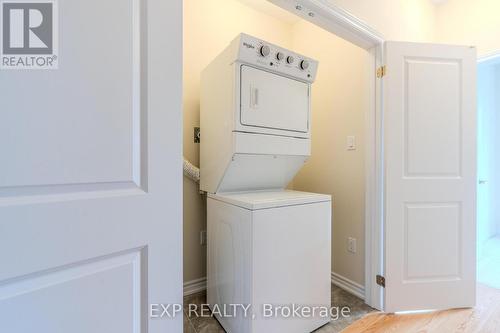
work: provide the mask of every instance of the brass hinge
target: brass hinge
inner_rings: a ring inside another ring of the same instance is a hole
[[[376,275],[376,283],[381,286],[385,288],[385,277],[384,277],[380,275]]]
[[[384,66],[379,67],[377,70],[376,75],[377,73],[377,78],[381,78],[385,76],[387,71],[385,64]]]

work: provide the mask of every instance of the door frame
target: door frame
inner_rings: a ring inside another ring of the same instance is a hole
[[[383,135],[383,115],[382,80],[377,79],[376,74],[377,68],[383,65],[383,49],[385,38],[379,33],[364,22],[340,7],[325,0],[266,0],[284,9],[364,49],[370,53],[371,71],[367,74],[371,78],[369,92],[371,103],[365,114],[365,143],[366,147],[365,158],[365,272],[364,298],[365,303],[376,309],[383,310],[383,288],[376,283],[376,275],[383,275],[384,241],[384,180]]]

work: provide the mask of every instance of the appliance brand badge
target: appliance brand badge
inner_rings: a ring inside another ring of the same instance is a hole
[[[57,69],[58,65],[58,17],[56,4],[56,0],[34,0],[28,1],[0,0],[1,33],[0,62],[0,69]]]
[[[254,49],[255,49],[255,46],[246,42],[243,42],[243,45],[247,47],[247,48]]]

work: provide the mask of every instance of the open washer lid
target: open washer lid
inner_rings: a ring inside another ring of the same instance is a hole
[[[247,209],[252,210],[264,209],[306,204],[331,201],[331,195],[287,190],[265,190],[267,191],[243,192],[233,192],[229,193],[207,194],[210,198],[224,202]]]

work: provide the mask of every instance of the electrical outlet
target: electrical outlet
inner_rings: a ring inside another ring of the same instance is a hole
[[[349,237],[348,237],[347,248],[348,252],[355,254],[357,250],[356,239],[357,238]]]
[[[201,232],[200,230],[200,245],[206,245],[207,243],[207,232],[206,230],[202,230]]]

